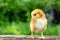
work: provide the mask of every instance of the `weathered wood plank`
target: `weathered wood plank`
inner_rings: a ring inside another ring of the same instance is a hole
[[[45,36],[45,39],[39,38],[41,36],[36,35],[35,34],[33,39],[30,35],[0,35],[0,40],[60,40],[60,36]]]

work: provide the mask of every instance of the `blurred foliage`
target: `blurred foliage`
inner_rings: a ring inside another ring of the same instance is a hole
[[[45,10],[45,8],[53,6],[53,8],[54,8],[59,11],[60,11],[60,0],[0,0],[0,34],[31,34],[29,26],[30,19],[30,15],[31,11],[35,9],[35,8],[39,8],[43,10]],[[58,35],[58,33],[60,33],[60,32],[57,32],[56,34],[55,30],[56,31],[55,29],[57,28],[55,27],[51,29],[51,27],[49,27],[45,33],[45,34],[54,35],[52,34],[57,35]],[[53,29],[54,31],[52,31]]]

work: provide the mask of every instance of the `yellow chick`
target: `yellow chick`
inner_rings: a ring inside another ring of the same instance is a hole
[[[35,32],[40,32],[41,34],[41,38],[46,38],[43,36],[43,32],[46,30],[47,26],[47,20],[44,12],[40,9],[36,9],[32,11],[31,14],[31,19],[30,24],[31,34],[33,38],[34,31]]]

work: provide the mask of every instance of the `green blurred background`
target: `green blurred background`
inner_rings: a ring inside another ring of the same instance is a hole
[[[45,12],[46,16],[46,17],[48,20],[48,25],[46,31],[45,30],[44,35],[60,35],[60,23],[59,25],[60,21],[60,17],[59,19],[60,15],[60,0],[0,0],[0,33],[1,35],[5,34],[9,35],[8,34],[12,35],[11,34],[15,35],[13,34],[18,35],[30,35],[31,33],[29,23],[30,25],[30,21],[31,15],[30,15],[32,10],[36,9],[37,8],[41,9]],[[36,32],[35,35],[36,35],[40,34]]]

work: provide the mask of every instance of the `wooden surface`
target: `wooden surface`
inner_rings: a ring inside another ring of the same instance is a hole
[[[35,35],[33,39],[30,35],[0,35],[0,40],[60,40],[60,36],[45,36],[45,39],[39,38],[41,36]]]

